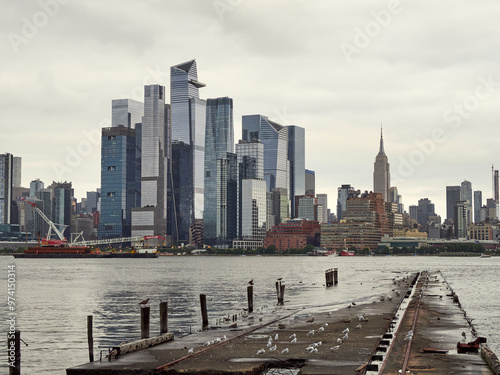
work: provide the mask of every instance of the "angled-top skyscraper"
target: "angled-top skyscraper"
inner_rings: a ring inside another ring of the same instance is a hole
[[[242,119],[242,137],[243,141],[251,142],[254,138],[260,140],[264,146],[264,178],[267,184],[267,191],[271,192],[275,188],[280,188],[289,189],[287,172],[288,156],[288,135],[287,128],[273,121],[269,120],[266,116],[258,115],[245,115]]]
[[[173,192],[174,200],[173,204],[174,228],[178,228],[178,232],[173,239],[182,240],[187,240],[185,230],[179,227],[179,223],[183,223],[182,227],[193,224],[195,219],[202,219],[204,206],[204,165],[205,143],[206,101],[199,99],[199,89],[206,85],[198,81],[196,60],[192,60],[171,67],[171,119],[172,153],[176,152],[180,148],[189,155],[188,160],[183,161],[188,164],[178,173],[172,172],[177,180],[172,183],[176,188]],[[183,197],[179,198],[179,193],[179,189],[183,190]],[[175,202],[176,196],[184,202]],[[178,156],[172,156],[174,161]],[[180,210],[181,204],[184,208]]]
[[[390,168],[386,154],[385,154],[383,141],[382,128],[381,130],[380,145],[379,152],[376,157],[374,165],[374,171],[373,175],[374,187],[373,191],[376,193],[381,193],[383,196],[386,203],[389,199],[390,179]]]

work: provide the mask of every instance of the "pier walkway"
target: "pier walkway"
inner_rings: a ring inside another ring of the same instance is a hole
[[[296,310],[281,309],[273,319],[260,322],[255,314],[249,316],[234,328],[227,327],[204,331],[132,353],[67,369],[67,375],[130,374],[308,374],[462,374],[493,374],[479,354],[457,354],[456,348],[457,342],[472,341],[474,329],[461,307],[458,299],[439,272],[431,273],[423,272],[418,274],[401,275],[393,280],[393,287],[376,301],[368,304],[352,304],[339,310],[332,311],[324,310],[311,312],[306,309]]]

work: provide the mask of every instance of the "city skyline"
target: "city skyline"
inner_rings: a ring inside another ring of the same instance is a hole
[[[143,6],[124,27],[122,20],[128,16],[126,1],[120,10],[110,4],[59,2],[54,0],[52,8],[42,8],[38,1],[31,4],[6,3],[1,29],[4,36],[0,48],[7,74],[1,75],[2,119],[10,131],[4,133],[2,151],[23,158],[22,186],[39,177],[47,185],[54,181],[71,181],[78,199],[100,186],[100,128],[111,126],[110,102],[115,99],[141,100],[144,84],[160,84],[168,91],[171,64],[196,58],[204,84],[202,99],[227,95],[234,99],[235,143],[241,138],[242,115],[264,114],[277,123],[304,127],[306,131],[306,168],[316,172],[316,192],[330,195],[330,209],[334,210],[337,188],[345,183],[368,192],[372,187],[373,159],[377,152],[380,121],[384,124],[384,146],[391,165],[391,186],[397,186],[406,210],[423,198],[429,198],[436,206],[436,214],[446,217],[446,186],[458,185],[464,180],[471,181],[473,191],[482,190],[483,203],[492,195],[490,166],[500,162],[495,152],[496,138],[486,136],[495,126],[499,106],[497,62],[498,26],[494,16],[500,8],[495,2],[486,1],[477,6],[446,1],[431,6],[402,2],[393,9],[385,2],[334,5],[317,2],[297,3],[290,7],[284,2],[222,2],[227,7],[217,8],[214,3],[187,2]],[[251,27],[256,16],[262,21],[259,28]],[[285,7],[287,19],[276,22]],[[330,22],[333,14],[338,22]]]

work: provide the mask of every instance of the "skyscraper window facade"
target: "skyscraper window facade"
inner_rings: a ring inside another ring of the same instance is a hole
[[[266,195],[267,191],[266,182],[263,180],[252,179],[242,180],[242,235],[243,239],[262,240],[266,234],[266,218],[267,214],[266,207]]]
[[[305,194],[305,129],[298,126],[287,126],[288,140],[288,159],[290,164],[289,175],[289,192],[291,203],[290,205],[292,218],[295,216],[295,196]]]
[[[267,184],[267,191],[271,191],[275,188],[282,188],[289,189],[287,172],[288,148],[288,137],[287,128],[273,121],[269,120],[266,116],[258,115],[245,115],[242,119],[242,138],[245,142],[254,139],[260,140],[264,146],[264,179]]]
[[[204,233],[205,243],[210,245],[230,243],[236,236],[236,207],[237,161],[234,148],[233,103],[231,98],[207,99],[205,147],[204,212]]]
[[[198,81],[197,68],[196,60],[192,60],[171,67],[171,126],[172,142],[182,142],[191,148],[191,170],[192,178],[188,178],[192,182],[192,186],[182,187],[191,189],[191,209],[185,212],[177,211],[176,215],[183,217],[178,220],[193,222],[194,219],[203,219],[204,199],[204,168],[205,146],[206,102],[199,98],[199,89],[206,85]],[[183,186],[183,182],[179,181],[179,185]]]

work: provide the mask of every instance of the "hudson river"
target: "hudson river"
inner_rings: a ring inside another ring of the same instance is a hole
[[[435,271],[439,269],[458,295],[463,307],[471,317],[479,334],[486,337],[495,354],[500,355],[500,258],[398,257],[275,257],[244,256],[226,257],[194,256],[173,256],[154,259],[15,259],[9,256],[0,257],[2,288],[2,329],[5,338],[9,329],[9,310],[7,294],[7,277],[9,266],[15,265],[15,298],[16,326],[27,346],[22,345],[22,373],[31,375],[52,374],[65,374],[65,369],[88,361],[86,322],[88,314],[94,316],[94,354],[98,361],[101,349],[106,354],[108,348],[122,342],[140,338],[140,308],[138,302],[150,297],[151,315],[151,336],[159,332],[159,301],[169,301],[169,330],[180,336],[201,328],[199,293],[206,293],[210,324],[225,315],[240,312],[246,305],[246,288],[249,280],[254,279],[255,308],[266,306],[259,314],[273,315],[276,302],[274,282],[281,276],[286,283],[285,308],[330,305],[332,310],[354,302],[361,303],[377,299],[388,291],[396,274],[424,270]],[[336,287],[324,288],[325,270],[338,267],[339,283]],[[7,373],[7,349],[4,338],[0,354],[0,373]]]

